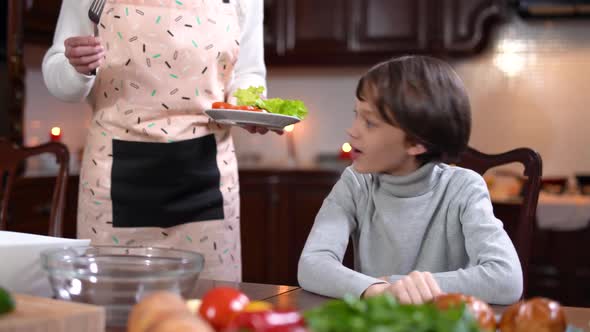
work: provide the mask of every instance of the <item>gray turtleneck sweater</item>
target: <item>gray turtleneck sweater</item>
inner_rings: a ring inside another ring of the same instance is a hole
[[[493,304],[508,304],[519,300],[523,289],[522,270],[514,247],[503,227],[502,222],[494,216],[491,202],[484,179],[473,171],[444,164],[429,163],[409,175],[403,176],[364,174],[357,173],[352,167],[346,169],[319,211],[299,261],[298,278],[300,285],[308,291],[331,297],[342,297],[348,293],[358,297],[372,284],[384,282],[376,278],[388,276],[391,283],[415,270],[432,272],[443,292],[458,292],[475,296]],[[355,270],[345,267],[341,262],[350,238],[354,244]]]

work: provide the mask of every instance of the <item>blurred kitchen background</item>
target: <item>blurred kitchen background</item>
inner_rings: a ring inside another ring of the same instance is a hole
[[[527,146],[535,149],[544,157],[544,175],[562,175],[590,170],[590,152],[587,133],[590,114],[588,110],[590,85],[590,17],[546,17],[567,10],[567,1],[540,1],[561,7],[547,13],[524,18],[516,13],[514,4],[503,13],[489,13],[497,1],[448,1],[455,4],[458,17],[451,16],[442,30],[432,26],[437,20],[435,8],[441,3],[431,0],[409,1],[380,0],[354,1],[359,8],[346,8],[350,0],[303,1],[299,0],[266,0],[266,47],[268,71],[268,96],[302,99],[310,109],[310,116],[295,128],[293,135],[299,160],[302,165],[312,165],[320,154],[336,153],[347,139],[345,130],[351,123],[355,89],[358,78],[373,64],[389,55],[419,52],[439,53],[453,63],[467,85],[473,108],[473,130],[470,145],[487,152],[501,152],[517,146]],[[31,146],[48,140],[50,128],[57,126],[62,129],[62,140],[74,154],[83,147],[91,113],[88,105],[63,103],[51,96],[44,85],[41,70],[42,57],[50,43],[60,4],[60,0],[32,2],[32,7],[25,12],[24,28],[25,34],[24,62],[26,70],[25,86],[24,141]],[[258,155],[260,163],[279,164],[287,160],[286,138],[274,135],[254,136],[235,128],[234,133],[239,157],[248,162]],[[360,41],[354,41],[350,26],[360,13],[366,20],[358,30]]]
[[[338,176],[338,171],[349,162],[340,150],[347,139],[345,130],[351,123],[357,79],[372,65],[391,56],[413,53],[430,54],[450,61],[465,81],[472,102],[473,126],[470,146],[487,153],[498,153],[523,146],[536,150],[543,157],[543,174],[545,178],[565,179],[556,192],[575,195],[582,193],[575,176],[590,173],[590,44],[590,1],[564,0],[265,0],[265,51],[268,70],[268,96],[303,100],[309,108],[309,116],[286,135],[251,135],[238,128],[233,130],[241,170],[242,204],[257,206],[257,212],[242,211],[243,219],[260,221],[267,234],[250,235],[270,247],[252,247],[256,258],[244,258],[246,281],[295,282],[293,264],[307,234],[307,228],[272,226],[277,219],[311,222],[320,204]],[[61,127],[60,140],[67,145],[74,161],[72,168],[75,173],[78,154],[84,144],[91,111],[87,105],[63,103],[51,96],[44,85],[41,70],[42,57],[50,45],[61,0],[32,1],[21,2],[22,20],[12,16],[8,29],[18,34],[1,41],[15,46],[13,55],[4,56],[0,89],[0,133],[6,133],[30,146],[49,141],[51,127]],[[568,211],[583,219],[574,228],[539,231],[536,247],[538,276],[529,293],[555,297],[571,305],[590,305],[590,263],[588,243],[589,202],[587,198]],[[295,238],[295,244],[287,250],[290,263],[264,252],[285,245],[276,232]],[[515,181],[488,181],[495,184],[512,183],[499,190],[504,196],[518,195],[518,176]],[[288,196],[304,213],[272,200]],[[248,264],[262,264],[265,260],[278,269],[257,265],[264,273],[255,272]],[[564,266],[556,266],[566,255],[578,258]],[[294,144],[297,156],[289,155],[289,140]],[[22,82],[24,100],[19,99],[18,83]],[[4,18],[8,12],[7,1],[1,1]],[[6,62],[14,61],[12,71],[7,75]],[[553,246],[554,252],[541,254],[547,246]],[[32,164],[42,172],[45,163]],[[6,77],[15,90],[8,90]],[[75,180],[69,190],[77,190]]]

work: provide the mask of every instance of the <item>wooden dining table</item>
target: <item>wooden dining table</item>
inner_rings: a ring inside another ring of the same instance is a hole
[[[201,279],[198,281],[195,293],[196,298],[202,298],[207,291],[213,288],[221,286],[232,287],[238,289],[248,296],[252,300],[267,301],[280,308],[295,308],[302,311],[316,307],[332,299],[308,292],[297,286],[276,285],[240,282],[241,283]],[[590,332],[590,308],[570,307],[563,307],[569,324],[586,331]],[[506,306],[493,305],[492,307],[497,314],[501,314],[506,308]],[[125,331],[125,329],[108,329],[107,332],[116,332]]]
[[[197,288],[195,292],[196,298],[202,298],[208,290],[221,286],[237,288],[251,299],[249,300],[266,301],[272,303],[275,307],[292,309],[295,308],[302,311],[316,307],[327,301],[331,300],[332,298],[327,297],[308,292],[297,286],[272,285],[251,283],[247,282],[233,282],[202,279],[197,282]],[[590,332],[590,308],[563,307],[569,324],[585,331]],[[492,305],[492,307],[497,314],[501,314],[508,306]],[[107,332],[125,332],[126,328],[107,328]]]
[[[265,300],[272,303],[273,305],[281,307],[296,308],[300,310],[305,310],[313,308],[331,299],[327,297],[322,296],[312,293],[306,291],[301,288],[296,288],[283,292]],[[567,318],[568,324],[572,325],[585,331],[590,331],[590,308],[574,307],[569,307],[565,306],[563,309]],[[491,305],[496,314],[502,314],[507,307],[508,306],[496,305]]]

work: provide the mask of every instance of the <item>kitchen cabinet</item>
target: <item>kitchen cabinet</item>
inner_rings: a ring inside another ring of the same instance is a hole
[[[350,40],[349,45],[351,51],[363,53],[370,52],[428,52],[433,36],[433,29],[435,25],[435,13],[429,0],[399,0],[395,1],[383,0],[353,0],[350,4]]]
[[[392,56],[411,53],[430,54],[440,56],[473,54],[482,48],[488,38],[490,24],[506,16],[508,9],[507,0],[443,0],[437,1],[421,0],[326,0],[321,2],[308,0],[266,0],[265,5],[265,51],[268,64],[352,65],[357,64],[372,64]]]
[[[270,51],[266,55],[276,55],[280,57],[290,57],[294,56],[311,58],[320,55],[325,58],[330,58],[347,51],[347,33],[348,25],[347,4],[348,0],[324,0],[320,1],[308,0],[266,0],[265,5],[265,48]]]
[[[30,5],[25,8],[24,15],[24,36],[26,42],[49,45],[51,44],[53,38],[55,26],[57,22],[62,1],[60,0],[41,0],[27,1],[19,0]]]
[[[491,24],[507,16],[508,8],[505,0],[441,0],[440,4],[441,6],[440,11],[442,19],[439,28],[442,33],[439,37],[442,41],[442,48],[445,53],[450,54],[471,53],[477,51],[481,48],[490,31]]]
[[[240,175],[242,253],[243,251],[243,281],[253,282],[296,285],[297,267],[299,257],[316,216],[324,200],[340,176],[339,172],[323,170],[241,170]]]
[[[507,0],[321,0],[264,0],[264,39],[266,62],[270,65],[358,65],[368,65],[395,55],[412,53],[429,54],[440,56],[459,56],[472,54],[480,50],[486,43],[492,23],[506,16],[509,9]],[[31,7],[25,10],[24,30],[25,41],[50,45],[61,4],[60,0],[32,1]]]

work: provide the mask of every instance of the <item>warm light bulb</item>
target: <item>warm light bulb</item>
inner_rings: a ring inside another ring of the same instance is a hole
[[[51,135],[54,136],[60,136],[61,134],[61,128],[59,127],[55,127],[51,128]]]
[[[294,129],[294,125],[292,124],[293,125],[289,125],[285,127],[284,126],[284,131],[288,132],[292,132]]]
[[[342,151],[347,153],[352,151],[352,146],[347,142],[342,145]]]

